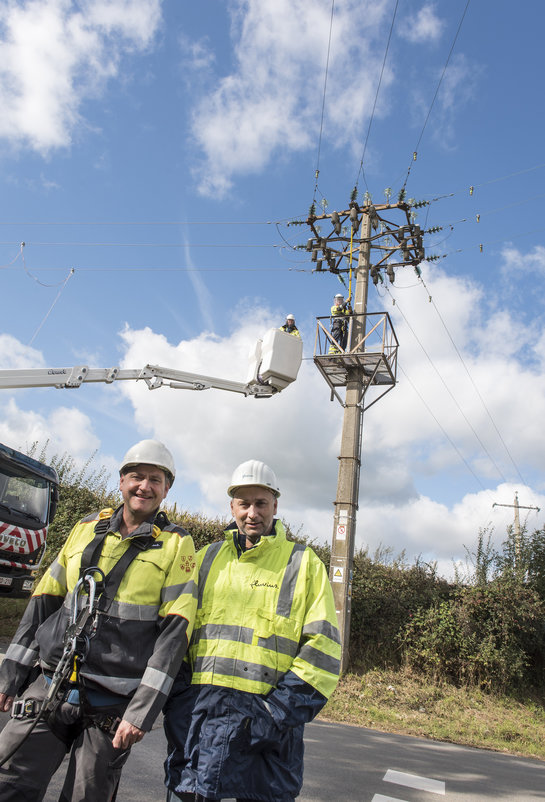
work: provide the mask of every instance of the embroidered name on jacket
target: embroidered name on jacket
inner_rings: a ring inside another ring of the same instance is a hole
[[[256,581],[258,580],[254,580],[250,585],[251,588],[265,587],[268,588],[278,589],[278,585],[276,583],[260,582]]]

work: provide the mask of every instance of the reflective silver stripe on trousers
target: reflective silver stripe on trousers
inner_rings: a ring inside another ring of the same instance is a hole
[[[208,548],[205,554],[201,565],[199,569],[199,582],[198,605],[199,610],[202,606],[202,601],[205,584],[213,561],[217,554],[223,544],[223,541],[219,541],[211,544]]]
[[[14,661],[24,665],[30,665],[34,664],[38,656],[38,649],[29,649],[21,645],[12,642],[8,648],[5,655],[5,659]]]
[[[302,647],[299,653],[298,657],[314,667],[336,675],[338,675],[340,670],[340,660],[324,653],[307,644]]]
[[[296,584],[300,568],[303,555],[306,548],[304,545],[295,543],[285,570],[283,579],[279,594],[276,612],[279,615],[286,618],[290,617]]]
[[[185,583],[164,587],[161,593],[161,599],[162,603],[174,601],[182,594],[187,594],[191,595],[195,598],[197,598],[197,589],[195,581],[192,579]]]
[[[274,668],[232,658],[209,656],[198,656],[195,662],[194,673],[211,673],[251,680],[252,681],[265,683],[271,685],[276,685],[280,676]]]
[[[302,632],[303,636],[308,635],[315,635],[320,634],[325,636],[336,643],[340,645],[340,634],[338,628],[329,622],[324,620],[312,622],[304,626]]]
[[[216,639],[234,641],[247,644],[251,644],[253,638],[254,630],[251,628],[234,625],[207,624],[194,631],[194,641],[210,639]]]

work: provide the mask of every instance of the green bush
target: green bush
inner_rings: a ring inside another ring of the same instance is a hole
[[[352,669],[365,671],[375,668],[395,668],[401,664],[403,657],[401,645],[398,638],[399,634],[408,623],[416,610],[425,609],[449,596],[452,590],[446,581],[437,577],[434,566],[417,563],[411,566],[404,564],[403,557],[389,564],[384,563],[385,553],[377,554],[374,559],[370,558],[365,550],[355,554],[351,609],[350,665]]]
[[[542,624],[545,611],[543,602],[535,591],[520,584],[500,578],[483,587],[468,587],[459,589],[452,599],[418,610],[399,637],[406,663],[411,667],[430,676],[435,680],[444,680],[456,683],[477,685],[484,689],[502,692],[514,692],[531,686],[538,687],[543,685],[542,672],[538,671],[545,644]]]

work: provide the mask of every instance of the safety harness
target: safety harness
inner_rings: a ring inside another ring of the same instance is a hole
[[[63,653],[52,676],[45,680],[50,682],[48,692],[44,700],[26,699],[15,701],[12,706],[11,717],[18,719],[35,719],[32,726],[21,741],[0,764],[4,765],[28,737],[41,719],[47,719],[49,727],[68,745],[78,733],[65,731],[65,727],[58,728],[54,715],[61,702],[70,701],[70,694],[76,689],[80,695],[78,701],[83,707],[83,720],[78,732],[87,727],[95,726],[113,736],[121,720],[117,714],[91,712],[86,698],[85,689],[79,678],[80,668],[88,653],[90,639],[97,633],[101,615],[106,615],[114,599],[122,579],[129,566],[139,553],[153,546],[154,538],[149,534],[132,538],[126,550],[106,576],[97,566],[105,539],[110,529],[110,517],[98,521],[94,530],[94,538],[83,550],[80,566],[80,576],[73,592],[70,620],[65,632],[63,642],[64,646]],[[168,522],[165,513],[159,512],[154,521],[161,526]]]

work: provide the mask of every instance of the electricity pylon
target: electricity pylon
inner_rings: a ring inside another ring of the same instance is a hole
[[[341,672],[348,666],[353,565],[359,490],[364,411],[396,385],[398,342],[388,313],[367,313],[369,278],[376,284],[384,281],[383,272],[392,284],[395,279],[395,268],[412,265],[420,276],[418,265],[425,257],[422,241],[423,232],[413,221],[413,205],[402,201],[393,204],[375,205],[369,202],[361,206],[353,199],[346,211],[317,215],[313,207],[307,222],[313,234],[306,246],[318,271],[326,270],[335,274],[346,274],[355,280],[353,311],[345,320],[348,327],[347,346],[343,349],[333,336],[328,325],[329,317],[318,318],[314,361],[330,387],[331,393],[344,406],[344,412],[334,517],[330,574],[340,628],[342,648]],[[400,212],[404,216],[401,225],[389,219],[392,215],[399,217]],[[324,236],[322,230],[326,224],[332,226],[331,232]],[[356,254],[358,263],[352,266]],[[341,388],[346,388],[343,399]]]

